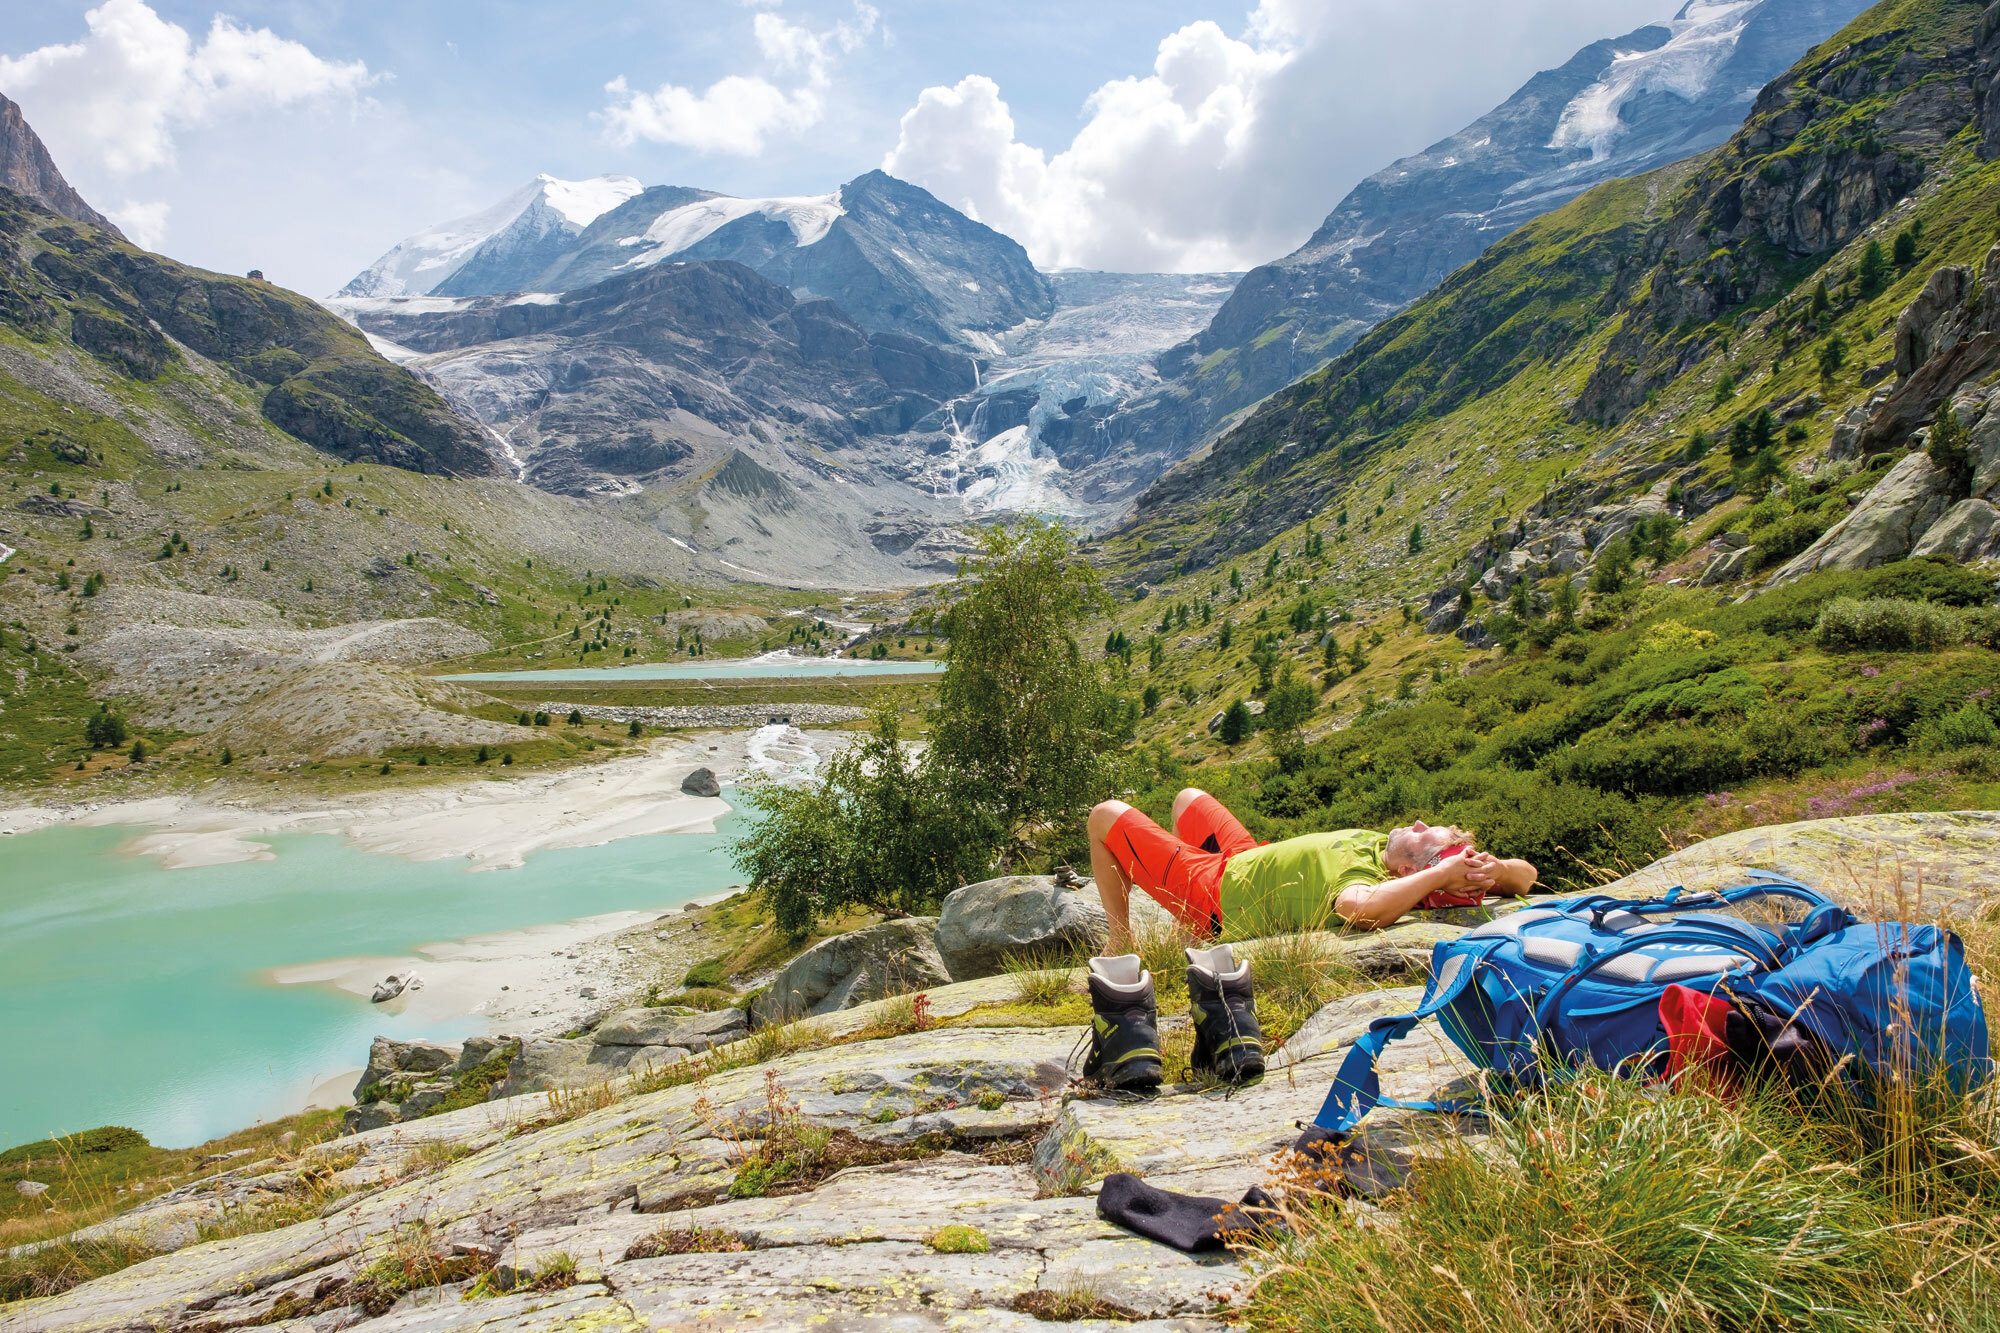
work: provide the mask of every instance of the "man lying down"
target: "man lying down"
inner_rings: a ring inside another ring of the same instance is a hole
[[[1415,822],[1383,834],[1361,828],[1310,834],[1261,845],[1215,797],[1190,787],[1174,799],[1172,833],[1123,801],[1106,801],[1093,808],[1088,821],[1092,868],[1110,926],[1106,955],[1091,959],[1089,984],[1095,1013],[1086,1075],[1123,1090],[1157,1086],[1162,1076],[1152,978],[1131,951],[1130,896],[1135,886],[1159,903],[1198,939],[1212,939],[1228,927],[1244,937],[1337,927],[1363,931],[1387,927],[1417,907],[1479,902],[1485,895],[1522,896],[1535,885],[1539,872],[1526,860],[1498,858],[1473,846],[1472,838],[1457,828]],[[1248,961],[1237,963],[1228,944],[1188,949],[1188,987],[1196,1037],[1193,1070],[1238,1083],[1264,1072],[1263,1047],[1254,1011]]]

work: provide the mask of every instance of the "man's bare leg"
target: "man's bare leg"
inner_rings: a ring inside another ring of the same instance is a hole
[[[1130,909],[1131,886],[1104,843],[1117,819],[1131,807],[1126,802],[1111,800],[1098,804],[1090,813],[1087,824],[1093,874],[1109,924],[1108,957],[1131,952]]]
[[[1180,821],[1187,808],[1197,800],[1208,795],[1204,790],[1193,788],[1186,788],[1177,793],[1172,808],[1172,823],[1178,837],[1180,833]]]

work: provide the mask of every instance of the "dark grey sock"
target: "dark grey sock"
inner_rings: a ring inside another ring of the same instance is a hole
[[[1280,1229],[1275,1200],[1259,1187],[1252,1187],[1238,1205],[1221,1199],[1175,1194],[1147,1184],[1128,1172],[1107,1176],[1097,1197],[1098,1216],[1148,1238],[1190,1253],[1222,1248],[1231,1238]]]

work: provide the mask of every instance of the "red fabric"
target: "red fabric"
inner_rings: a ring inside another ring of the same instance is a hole
[[[1205,794],[1184,808],[1171,834],[1138,809],[1127,809],[1114,823],[1104,843],[1128,880],[1155,899],[1190,930],[1205,937],[1220,930],[1219,888],[1228,857],[1261,845],[1217,799]]]
[[[1731,1053],[1726,1041],[1726,1021],[1732,1007],[1726,999],[1678,985],[1668,985],[1659,1000],[1660,1021],[1669,1038],[1669,1078],[1677,1077],[1690,1068],[1727,1062]]]
[[[1417,906],[1422,909],[1433,909],[1459,907],[1475,907],[1481,905],[1486,893],[1485,889],[1470,889],[1461,894],[1445,890],[1435,891],[1424,898]],[[1432,864],[1437,864],[1448,858],[1468,851],[1469,844],[1459,844],[1444,849],[1433,859]]]

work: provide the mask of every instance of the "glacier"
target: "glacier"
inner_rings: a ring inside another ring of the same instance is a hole
[[[1549,146],[1556,149],[1590,149],[1593,161],[1607,161],[1617,140],[1628,128],[1623,112],[1632,99],[1648,94],[1669,94],[1691,103],[1708,91],[1713,79],[1735,50],[1760,0],[1692,0],[1666,25],[1672,35],[1666,43],[1652,50],[1617,53],[1604,77],[1575,97],[1563,110]]]
[[[618,239],[619,246],[646,247],[621,264],[621,268],[646,268],[689,249],[722,227],[754,213],[788,225],[799,248],[810,246],[824,238],[836,220],[845,214],[838,191],[822,195],[757,199],[716,196],[661,213],[642,234]]]

